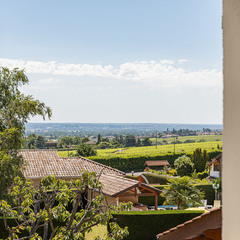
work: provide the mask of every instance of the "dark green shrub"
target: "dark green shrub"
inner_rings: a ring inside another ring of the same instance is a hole
[[[197,178],[203,180],[201,179],[207,178],[209,174],[208,171],[205,171],[197,173]]]
[[[77,156],[82,156],[84,157],[93,156],[97,154],[96,150],[91,146],[83,143],[80,143],[77,147]]]
[[[131,211],[127,212],[123,212],[119,214],[114,214],[113,217],[116,221],[121,227],[128,226],[129,235],[125,240],[138,240],[142,239],[147,240],[155,240],[157,234],[165,231],[182,223],[200,215],[204,212],[202,211],[187,211],[169,210],[171,211],[165,210],[167,211],[143,211],[135,212]]]
[[[213,190],[212,184],[197,184],[196,187],[197,188],[201,191],[204,192],[205,196],[204,199],[207,199],[207,204],[209,205],[213,205],[215,196],[214,188]]]
[[[207,161],[209,160],[209,156],[206,150],[202,150],[201,148],[196,148],[192,155],[191,156],[192,162],[193,162],[195,166],[196,172],[203,172],[205,170]]]
[[[142,174],[146,177],[149,182],[149,184],[156,183],[154,184],[164,185],[168,183],[168,179],[172,177],[170,177],[166,175],[161,175],[150,173],[144,173]]]

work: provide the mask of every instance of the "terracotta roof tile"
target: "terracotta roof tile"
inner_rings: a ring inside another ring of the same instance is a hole
[[[126,191],[136,187],[140,187],[139,188],[143,187],[151,192],[157,192],[158,194],[162,191],[139,181],[133,180],[134,179],[129,179],[122,176],[116,175],[102,174],[99,179],[101,183],[103,183],[104,186],[103,189],[104,194],[111,196],[116,196]]]
[[[90,160],[82,157],[72,158],[60,158],[56,150],[20,150],[18,155],[22,155],[26,165],[23,170],[25,177],[33,179],[36,178],[42,178],[50,175],[54,175],[57,177],[67,177],[65,178],[72,177],[79,177],[80,171],[84,171],[95,172],[98,174],[103,173],[118,175],[125,175],[125,173],[118,170],[96,162]]]
[[[179,231],[179,230],[184,228],[186,225],[193,224],[193,223],[198,221],[206,217],[208,216],[206,215],[210,215],[214,213],[214,212],[221,211],[222,209],[222,207],[217,208],[213,209],[208,212],[204,213],[201,215],[196,217],[191,220],[187,221],[182,224],[178,225],[177,226],[166,231],[161,233],[156,236],[158,238],[156,239],[161,239],[161,237],[162,237],[169,234],[170,233],[175,231]],[[221,219],[220,220],[221,222]]]

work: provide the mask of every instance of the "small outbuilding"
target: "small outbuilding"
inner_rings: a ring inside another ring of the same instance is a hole
[[[222,157],[222,153],[221,153],[214,158],[210,160],[212,161],[208,163],[207,162],[207,166],[209,166],[209,176],[213,178],[217,178],[221,177],[221,167]]]
[[[164,168],[164,166],[170,166],[169,162],[166,160],[155,160],[153,161],[146,161],[144,165],[147,167],[151,168],[149,169],[158,170],[163,170]]]

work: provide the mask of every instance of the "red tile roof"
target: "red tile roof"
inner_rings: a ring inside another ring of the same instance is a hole
[[[220,207],[211,210],[199,216],[194,218],[166,231],[157,235],[156,236],[158,240],[175,240],[175,239],[179,240],[192,239],[192,237],[198,236],[202,235],[205,231],[212,229],[216,229],[221,228],[222,224],[222,207]],[[196,228],[193,227],[196,226]]]
[[[157,160],[155,161],[146,161],[144,165],[149,166],[161,166],[170,165],[168,161],[166,160],[158,160],[160,161]]]
[[[118,170],[99,163],[93,161],[82,157],[70,158],[60,158],[56,150],[41,150],[20,150],[19,153],[23,158],[25,162],[25,166],[23,172],[26,178],[34,179],[38,178],[40,179],[47,176],[51,175],[55,175],[56,177],[67,178],[74,178],[79,177],[80,171],[96,172],[97,174],[104,173],[116,175],[125,175],[125,173]]]
[[[139,189],[144,188],[145,190],[149,190],[151,192],[157,192],[159,195],[161,192],[162,191],[158,189],[138,181],[121,176],[105,174],[102,174],[99,179],[102,184],[104,185],[103,190],[104,194],[115,197],[116,196],[129,190],[133,188],[138,187]]]
[[[216,158],[211,159],[211,161],[207,163],[208,166],[213,164],[216,163],[218,164],[221,163],[222,159],[222,153],[220,153],[220,154],[215,157]]]

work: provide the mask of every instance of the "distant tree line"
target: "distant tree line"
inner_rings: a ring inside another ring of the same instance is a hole
[[[159,133],[160,137],[166,134],[172,135],[185,136],[192,136],[197,135],[197,131],[196,130],[182,129],[177,130],[173,128],[172,130],[167,129],[167,130],[160,134]]]
[[[112,139],[107,138],[109,137],[102,137],[99,133],[98,135],[96,144],[98,149],[112,148],[131,147],[147,146],[151,146],[152,144],[152,142],[149,137],[145,137],[142,139],[133,135],[127,135],[125,136],[121,135],[117,136],[117,135]]]

